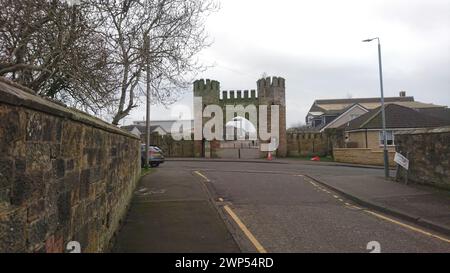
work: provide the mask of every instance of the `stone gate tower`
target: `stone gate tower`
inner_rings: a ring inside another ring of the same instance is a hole
[[[269,105],[269,110],[271,105],[279,105],[279,134],[280,132],[279,141],[279,145],[277,153],[278,157],[286,157],[287,153],[287,145],[286,122],[286,110],[285,87],[285,79],[280,77],[269,78],[261,79],[257,81],[258,100],[259,105]],[[268,111],[269,131],[270,129],[270,110]]]
[[[279,115],[279,127],[280,135],[278,140],[279,144],[277,152],[277,156],[281,157],[285,157],[287,153],[286,124],[286,118],[285,79],[280,77],[268,77],[257,81],[257,90],[220,91],[220,82],[213,80],[198,80],[194,82],[194,88],[193,92],[195,97],[202,97],[203,104],[201,109],[196,109],[194,104],[194,113],[201,111],[202,113],[206,106],[214,104],[221,106],[224,113],[224,118],[226,117],[225,112],[226,105],[242,105],[245,107],[248,105],[255,105],[258,109],[260,105],[267,105],[269,110],[268,113],[268,119],[269,123],[271,119],[270,114],[270,107],[273,105],[279,105],[280,112]],[[195,154],[200,157],[205,155],[205,141],[196,141],[195,146]],[[203,125],[208,121],[208,118],[203,118]],[[224,119],[224,126],[228,122]],[[269,124],[269,131],[271,129]],[[220,96],[222,93],[222,99]]]

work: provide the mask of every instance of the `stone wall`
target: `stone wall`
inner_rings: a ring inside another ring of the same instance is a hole
[[[383,150],[376,149],[376,150],[371,149],[367,148],[335,148],[333,151],[334,160],[337,162],[346,163],[358,164],[365,165],[375,165],[384,166],[384,161]],[[389,164],[391,167],[395,167],[394,158],[395,152],[391,149],[389,152]]]
[[[177,141],[173,140],[170,135],[162,136],[157,134],[153,134],[151,138],[151,144],[160,147],[166,157],[179,158],[183,158],[194,157],[194,141],[190,140],[185,140]]]
[[[442,127],[444,128],[418,130],[401,132],[395,135],[395,139],[397,146],[397,151],[405,156],[407,156],[410,162],[408,174],[408,180],[412,182],[431,185],[441,188],[450,189],[450,127]],[[404,181],[405,171],[399,171],[397,178],[400,181]]]
[[[298,157],[313,156],[317,155],[322,156],[326,156],[330,154],[331,147],[330,139],[328,135],[324,133],[289,133],[287,136],[287,155],[290,157]]]
[[[133,192],[140,175],[140,142],[138,138],[100,120],[77,111],[49,101],[34,95],[31,91],[14,85],[0,78],[0,252],[64,252],[68,241],[80,241],[83,252],[101,252],[107,249],[125,214]]]

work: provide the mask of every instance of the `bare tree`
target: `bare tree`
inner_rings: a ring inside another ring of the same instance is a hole
[[[152,93],[154,100],[160,103],[171,103],[179,91],[184,89],[191,80],[188,76],[203,68],[196,61],[195,56],[208,45],[206,33],[204,27],[204,20],[209,13],[217,9],[217,6],[213,0],[126,0],[122,1],[112,0],[100,0],[95,2],[95,9],[104,24],[98,29],[104,36],[112,53],[109,57],[109,63],[115,64],[112,72],[118,80],[116,97],[117,103],[112,105],[113,119],[113,124],[118,124],[120,120],[127,116],[133,108],[137,107],[138,99],[144,92],[143,86],[145,81],[149,80],[153,86]],[[147,56],[150,60],[151,79],[146,79],[144,71]],[[144,40],[147,36],[150,41],[148,50],[144,48]]]
[[[77,5],[69,5],[63,0],[0,0],[0,75],[8,78],[35,90],[42,95],[58,99],[69,105],[96,113],[107,111],[112,117],[113,124],[118,125],[138,104],[144,92],[142,87],[147,80],[151,82],[154,101],[165,104],[173,102],[179,93],[188,86],[194,73],[205,68],[197,63],[195,56],[203,49],[209,45],[204,25],[205,18],[219,7],[214,0],[85,0],[77,1]],[[150,79],[146,78],[144,71],[147,57],[150,61]],[[150,48],[144,49],[144,39],[149,39]]]
[[[6,77],[34,90],[39,94],[63,101],[67,104],[88,110],[96,111],[101,108],[111,99],[112,81],[108,72],[110,68],[107,59],[108,54],[105,39],[95,31],[99,22],[91,13],[92,9],[87,1],[80,1],[78,5],[71,6],[59,0],[0,0],[0,64],[0,76]]]

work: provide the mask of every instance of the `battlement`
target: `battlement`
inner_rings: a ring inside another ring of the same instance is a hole
[[[258,80],[257,83],[258,89],[263,89],[267,87],[278,87],[285,88],[285,79],[281,77],[268,77]]]
[[[234,91],[235,90],[231,90],[229,91],[222,91],[222,96],[221,100],[225,101],[236,100],[255,100],[257,99],[257,95],[256,90],[243,90],[245,91],[240,90]]]
[[[220,82],[213,80],[208,79],[204,80],[205,79],[201,79],[194,82],[194,92],[197,91],[220,91]]]
[[[277,98],[284,97],[285,89],[285,79],[281,77],[267,77],[257,81],[257,90],[240,90],[220,91],[220,82],[215,80],[205,79],[196,80],[193,84],[194,86],[194,96],[202,97],[206,103],[216,103],[220,102],[233,103],[237,103],[241,102],[245,104],[252,103],[258,104],[262,101],[267,104],[267,100],[276,100]]]

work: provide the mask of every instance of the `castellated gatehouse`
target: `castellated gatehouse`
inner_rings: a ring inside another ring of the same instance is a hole
[[[285,157],[287,152],[286,125],[286,82],[284,78],[280,77],[269,77],[260,79],[256,83],[256,89],[232,90],[227,91],[221,90],[219,81],[207,79],[198,80],[194,82],[193,90],[194,98],[201,98],[201,104],[194,102],[194,114],[203,113],[201,117],[203,126],[213,119],[214,115],[204,115],[208,110],[209,106],[218,106],[222,109],[223,117],[223,128],[219,131],[224,137],[212,140],[205,137],[202,129],[202,140],[197,140],[195,144],[195,157],[218,158],[233,158],[250,159],[267,157],[268,152],[261,148],[267,146],[269,142],[276,143],[277,148],[274,154],[279,157]],[[279,133],[274,137],[267,139],[266,134],[263,138],[260,131],[272,133],[272,126],[278,126]],[[272,118],[272,109],[274,110],[278,108],[278,118]],[[235,109],[245,110],[246,111],[227,112],[230,108]],[[257,113],[256,117],[249,112]],[[267,124],[260,123],[263,119]],[[247,111],[252,109],[257,111]],[[215,127],[213,131],[218,130]]]

